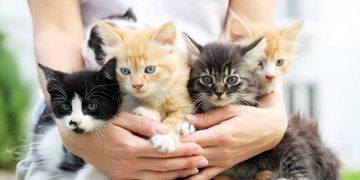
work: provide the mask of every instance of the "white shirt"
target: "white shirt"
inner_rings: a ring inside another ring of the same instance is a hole
[[[170,21],[174,21],[180,31],[186,32],[188,34],[200,44],[204,44],[213,41],[218,40],[223,30],[228,9],[229,4],[229,0],[100,0],[81,0],[81,13],[85,30],[87,30],[91,24],[93,24],[98,20],[107,16],[117,14],[124,14],[131,6],[134,10],[135,14],[140,22],[145,24],[150,27],[157,27],[166,22]]]

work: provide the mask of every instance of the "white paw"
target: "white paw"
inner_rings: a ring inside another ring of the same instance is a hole
[[[151,141],[153,145],[153,148],[155,148],[161,152],[167,152],[165,153],[173,152],[175,151],[178,143],[179,143],[179,138],[175,135],[171,134],[167,134],[165,135],[156,135],[151,138]]]
[[[184,136],[194,133],[196,130],[195,126],[191,123],[187,122],[179,122],[178,124],[177,122],[176,129],[176,133],[181,136]]]
[[[138,107],[133,110],[133,114],[149,118],[155,120],[160,121],[161,119],[160,113],[157,111],[153,111],[147,108],[140,106]]]

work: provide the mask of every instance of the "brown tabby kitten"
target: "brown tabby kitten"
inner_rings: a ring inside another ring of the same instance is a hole
[[[211,43],[204,46],[199,45],[189,37],[186,37],[187,46],[190,52],[189,58],[192,62],[192,66],[188,88],[194,104],[198,105],[198,110],[204,112],[215,108],[233,104],[233,105],[242,104],[256,106],[256,96],[260,95],[259,85],[255,76],[257,69],[257,65],[261,60],[265,52],[264,39],[253,42],[249,45],[244,47],[240,45],[233,44]],[[321,141],[316,122],[302,119],[297,115],[290,119],[288,128],[281,142],[273,149],[262,153],[236,165],[223,174],[229,175],[225,179],[247,180],[264,179],[317,180],[335,180],[339,179],[339,163],[335,156]],[[216,179],[224,179],[224,176],[215,178]]]
[[[298,35],[302,27],[303,22],[301,21],[288,28],[273,28],[275,27],[257,25],[249,26],[236,14],[230,10],[229,22],[224,35],[224,40],[234,43],[243,44],[247,44],[252,41],[261,36],[264,36],[267,40],[268,46],[265,52],[265,56],[260,63],[258,68],[257,75],[261,82],[261,88],[264,94],[275,92],[279,90],[279,81],[281,81],[281,76],[289,71],[292,66],[294,61],[294,57],[295,43]]]
[[[157,120],[162,122],[170,129],[170,133],[165,135],[156,135],[151,138],[154,147],[163,152],[171,152],[176,150],[179,135],[186,135],[196,130],[191,124],[183,122],[186,114],[194,113],[194,109],[186,87],[189,75],[190,68],[187,64],[186,56],[177,48],[176,37],[177,32],[174,23],[170,22],[164,24],[158,28],[126,29],[119,29],[111,25],[104,22],[99,22],[99,31],[104,44],[103,48],[106,60],[114,58],[118,61],[116,69],[117,75],[117,79],[121,87],[124,87],[126,95],[123,101],[122,109],[130,112]]]

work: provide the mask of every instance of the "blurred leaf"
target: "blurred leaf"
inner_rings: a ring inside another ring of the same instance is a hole
[[[340,179],[345,180],[360,180],[360,171],[358,172],[345,172],[342,174],[342,178]]]
[[[4,168],[7,169],[12,168],[15,164],[17,160],[14,156],[14,150],[18,150],[22,143],[21,139],[25,137],[27,123],[25,118],[27,117],[27,113],[30,102],[30,90],[21,78],[17,64],[16,60],[12,54],[5,48],[4,43],[4,35],[0,33],[0,139],[0,169]]]

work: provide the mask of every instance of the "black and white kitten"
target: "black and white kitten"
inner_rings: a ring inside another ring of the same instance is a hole
[[[50,95],[50,107],[47,107],[43,115],[34,128],[33,141],[31,145],[31,152],[34,158],[34,162],[32,166],[34,174],[28,174],[27,179],[32,179],[36,180],[43,179],[75,179],[79,180],[92,179],[108,179],[106,176],[89,164],[85,162],[81,158],[74,155],[65,148],[59,134],[56,124],[63,124],[75,133],[97,133],[101,127],[115,115],[121,102],[120,90],[119,85],[116,79],[116,71],[115,73],[116,60],[112,59],[106,63],[100,71],[80,71],[69,74],[53,70],[44,66],[39,65],[45,75],[47,83],[47,89]]]
[[[192,66],[188,88],[193,101],[198,106],[198,112],[205,112],[215,108],[233,104],[239,104],[255,106],[260,92],[260,88],[255,76],[256,68],[263,57],[266,46],[265,39],[259,39],[244,48],[239,45],[231,44],[211,43],[204,46],[199,45],[189,37],[185,35],[187,45]],[[223,173],[235,179],[240,180],[271,179],[312,180],[335,180],[339,179],[339,164],[336,157],[321,141],[316,122],[314,121],[306,121],[297,115],[290,119],[288,128],[281,142],[273,149],[260,154],[236,165]]]
[[[106,51],[107,47],[103,41],[103,35],[98,26],[98,24],[94,24],[89,30],[86,34],[84,43],[83,43],[81,52],[84,59],[85,63],[87,69],[94,69],[99,70],[105,64],[106,60],[111,58],[107,57],[107,53]],[[124,14],[120,15],[121,14],[112,15],[100,20],[115,27],[122,29],[135,29],[140,28],[146,26],[143,24],[138,22],[138,20],[132,8],[129,8]],[[114,41],[118,41],[115,38]]]

